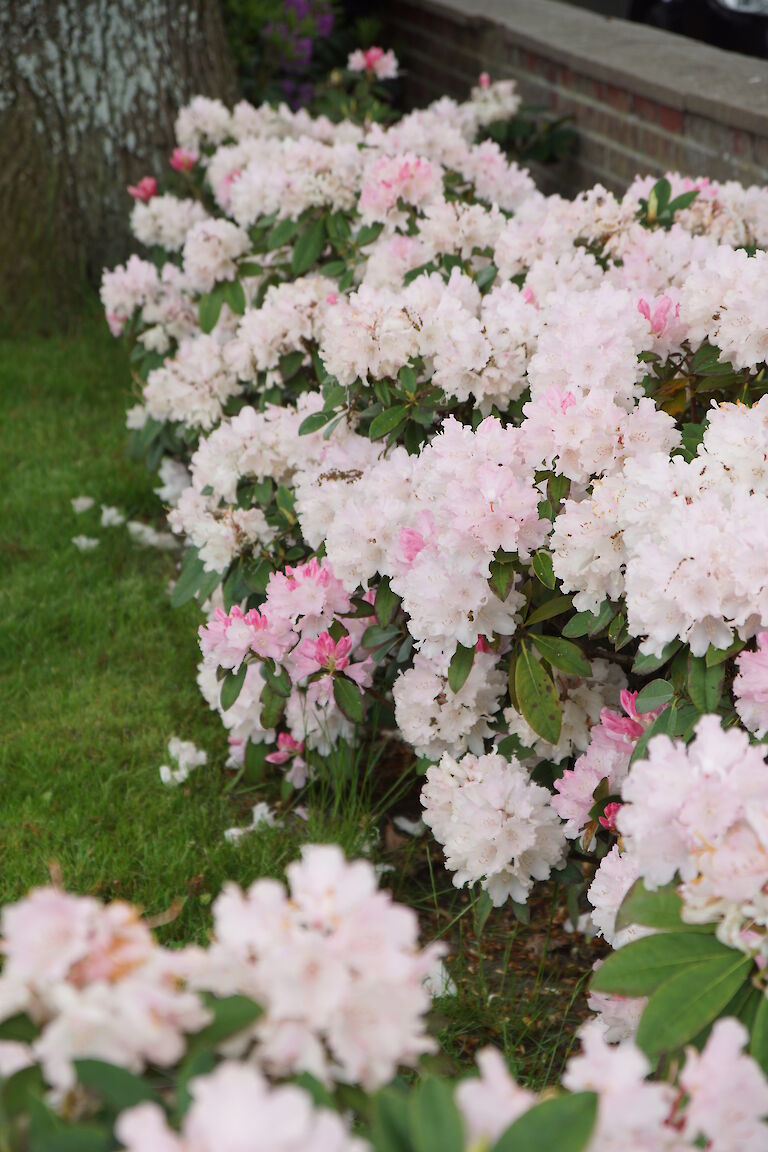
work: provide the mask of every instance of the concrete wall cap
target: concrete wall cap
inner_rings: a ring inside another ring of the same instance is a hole
[[[415,6],[471,28],[479,23],[509,28],[514,45],[669,107],[698,113],[727,126],[765,135],[768,112],[768,61],[735,54],[666,31],[603,16],[551,0],[415,0]]]

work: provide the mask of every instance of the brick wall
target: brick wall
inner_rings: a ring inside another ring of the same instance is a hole
[[[622,188],[639,172],[657,174],[670,170],[720,179],[737,179],[746,184],[768,182],[768,62],[732,54],[662,31],[604,17],[548,0],[390,0],[387,6],[389,42],[396,47],[406,69],[405,83],[407,103],[418,106],[446,93],[462,98],[483,69],[497,79],[515,77],[525,101],[574,118],[579,139],[575,155],[552,170],[535,173],[542,188],[570,193],[599,181],[612,189]]]

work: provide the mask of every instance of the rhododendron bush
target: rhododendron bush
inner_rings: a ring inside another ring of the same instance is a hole
[[[208,947],[170,950],[159,944],[135,907],[119,902],[107,904],[52,888],[36,890],[2,912],[0,1084],[4,1147],[49,1150],[72,1148],[125,1149],[129,1152],[240,1152],[243,1148],[299,1152],[409,1152],[474,1149],[562,1148],[593,1152],[616,1148],[617,1132],[626,1147],[653,1150],[709,1147],[724,1152],[761,1151],[768,1141],[768,1082],[757,1063],[744,1051],[748,1031],[732,1016],[718,1021],[701,1049],[688,1047],[681,1067],[652,1083],[650,1061],[630,1039],[611,1047],[597,1020],[581,1029],[581,1050],[567,1061],[561,1093],[541,1099],[515,1082],[498,1050],[486,1048],[477,1055],[477,1074],[453,1083],[433,1073],[409,1089],[403,1081],[387,1086],[398,1063],[411,1063],[431,1047],[422,1016],[429,999],[421,981],[440,951],[416,949],[416,915],[377,890],[374,870],[367,861],[346,862],[338,848],[309,846],[288,869],[289,894],[280,882],[260,879],[246,893],[232,884],[214,905],[214,938]]]
[[[312,117],[304,112],[196,99],[178,115],[173,193],[149,179],[134,188],[133,231],[146,252],[104,275],[102,295],[110,327],[131,339],[137,394],[128,416],[134,449],[159,469],[170,526],[187,547],[171,601],[200,601],[200,690],[229,733],[230,766],[254,781],[275,771],[285,800],[323,775],[327,758],[371,746],[422,779],[422,812],[457,886],[480,886],[482,901],[521,908],[536,882],[553,877],[565,888],[573,922],[599,933],[615,950],[594,975],[590,1003],[601,1018],[563,1082],[572,1091],[595,1092],[579,1149],[608,1147],[611,1109],[628,1125],[623,1093],[638,1104],[634,1147],[763,1147],[762,1127],[736,1139],[718,1112],[713,1067],[728,1054],[755,1088],[756,1114],[766,1114],[763,1084],[742,1045],[768,1070],[768,789],[764,784],[768,704],[768,255],[768,190],[682,177],[637,178],[621,198],[597,185],[571,200],[545,195],[488,135],[519,106],[513,83],[482,78],[465,103],[443,98],[390,124]],[[287,1037],[258,1023],[255,1047],[268,1073],[302,1067],[321,1078],[341,1072],[375,1085],[423,1049],[418,1029],[392,1051],[384,1029],[376,1071],[362,1061],[333,1008],[330,1025],[300,1022]],[[146,1122],[159,1148],[206,1148],[206,1102],[245,1090],[244,1073],[225,1068],[199,1089],[181,1138],[167,1137],[158,1111],[120,1121],[129,1148]],[[475,1128],[483,1091],[506,1123],[533,1103],[489,1057],[480,1076],[456,1094],[469,1142],[493,1143],[504,1127]],[[279,1016],[280,992],[229,956],[210,991],[252,995]],[[639,1087],[647,1071],[650,1060],[688,1049],[677,1095],[662,1085]],[[619,1042],[608,1076],[602,1036]],[[221,897],[230,924],[240,897]],[[400,1001],[397,975],[387,1008]]]

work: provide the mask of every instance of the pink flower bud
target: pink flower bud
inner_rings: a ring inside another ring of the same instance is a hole
[[[603,816],[599,817],[599,822],[602,827],[613,833],[617,833],[616,820],[618,813],[622,806],[619,802],[611,802],[605,807]]]
[[[478,82],[480,87],[484,89],[488,89],[490,87],[491,81],[489,73],[484,71],[479,75]]]
[[[199,155],[196,151],[180,147],[175,147],[169,161],[171,167],[177,171],[183,172],[191,170],[197,163],[199,159]]]
[[[157,181],[154,177],[146,176],[139,181],[137,185],[128,186],[128,192],[134,199],[146,202],[150,201],[157,193],[158,188]]]

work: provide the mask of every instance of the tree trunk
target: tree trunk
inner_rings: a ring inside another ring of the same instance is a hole
[[[236,95],[236,83],[223,28],[219,0],[0,0],[0,328],[25,314],[39,328],[73,310],[85,282],[97,282],[102,266],[124,259],[131,247],[127,224],[131,202],[125,187],[145,174],[165,172],[173,140],[173,124],[178,108],[197,92],[231,101]]]

